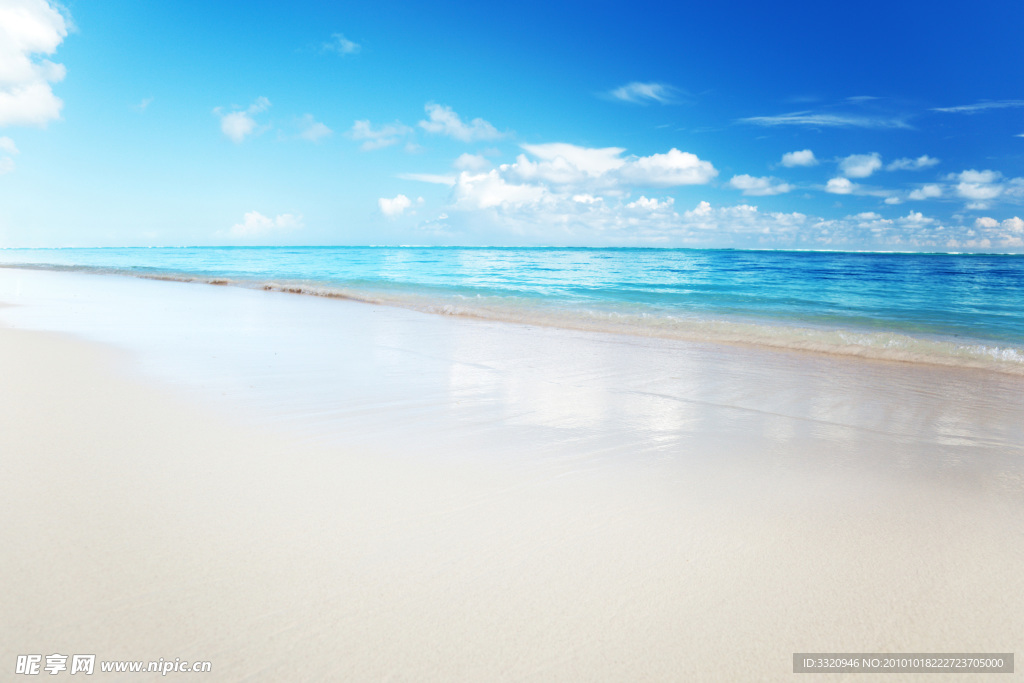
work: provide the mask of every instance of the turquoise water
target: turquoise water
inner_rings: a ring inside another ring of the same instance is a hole
[[[741,251],[735,250],[393,247],[324,247],[208,248],[0,249],[1,265],[78,270],[233,285],[353,299],[437,313],[648,336],[759,345],[898,360],[974,366],[1024,373],[1024,255],[988,255]]]

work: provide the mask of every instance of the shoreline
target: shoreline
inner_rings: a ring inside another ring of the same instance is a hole
[[[445,317],[602,334],[620,335],[642,339],[662,339],[686,343],[722,345],[759,350],[805,353],[821,356],[976,370],[1024,377],[1024,347],[995,339],[967,337],[956,334],[912,333],[894,329],[875,329],[853,325],[827,326],[810,321],[785,321],[734,316],[704,317],[650,316],[646,313],[622,313],[611,310],[593,310],[540,306],[524,309],[499,300],[484,304],[457,296],[445,300],[417,294],[396,295],[377,289],[355,290],[329,283],[305,280],[245,279],[178,271],[135,272],[122,269],[97,266],[38,264],[0,264],[0,269],[121,277],[155,281],[233,287],[354,302],[376,306],[385,306]]]
[[[0,448],[6,455],[0,486],[1,577],[11,589],[1,598],[3,655],[94,652],[101,659],[188,659],[212,661],[216,678],[462,680],[676,680],[789,679],[793,652],[1010,652],[1024,625],[1024,548],[1015,541],[1024,522],[1022,450],[1012,379],[976,373],[794,358],[759,367],[763,355],[470,323],[354,304],[333,307],[280,294],[119,281],[75,290],[75,300],[5,307],[0,328]],[[7,328],[13,318],[20,327],[65,324],[64,334]]]

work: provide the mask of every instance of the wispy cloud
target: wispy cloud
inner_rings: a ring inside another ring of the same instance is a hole
[[[15,164],[13,156],[19,153],[17,146],[11,138],[7,137],[0,137],[0,175],[12,172],[15,168]]]
[[[268,217],[257,211],[252,211],[245,214],[242,222],[235,224],[228,233],[233,237],[246,239],[264,237],[271,234],[289,232],[303,228],[302,216],[294,214],[280,214],[273,218]]]
[[[401,173],[396,176],[401,179],[410,180],[434,184],[439,184],[449,186],[454,186],[456,182],[456,176],[437,174],[411,173]]]
[[[340,33],[336,33],[332,35],[330,40],[322,44],[321,49],[325,52],[333,52],[343,56],[359,53],[361,49],[361,45],[350,40]]]
[[[902,158],[892,161],[885,167],[887,171],[906,170],[918,170],[931,167],[940,163],[939,159],[934,158],[927,155],[923,155],[915,159],[909,158]]]
[[[741,190],[745,196],[769,196],[786,193],[792,190],[793,186],[787,183],[780,181],[773,177],[754,177],[746,174],[733,176],[728,183],[733,188]]]
[[[364,141],[360,149],[367,151],[383,148],[396,144],[413,132],[413,129],[397,121],[392,124],[387,124],[374,128],[369,120],[357,120],[347,134],[351,139]]]
[[[678,88],[667,84],[655,82],[632,82],[607,92],[607,96],[620,101],[637,104],[657,103],[662,104],[671,104],[678,101],[678,97],[681,92]]]
[[[333,132],[330,128],[321,122],[316,121],[311,114],[305,114],[299,121],[299,127],[301,128],[300,137],[311,142],[318,142],[320,139],[331,136]]]
[[[791,125],[813,127],[822,127],[884,129],[912,129],[905,119],[900,117],[873,116],[850,114],[839,114],[802,111],[770,116],[761,116],[741,118],[738,122],[764,126],[780,126]]]
[[[982,102],[970,105],[965,105],[949,107],[932,108],[932,111],[951,113],[961,113],[972,114],[993,109],[1018,108],[1024,107],[1024,100],[1002,100],[1000,101],[994,101]]]

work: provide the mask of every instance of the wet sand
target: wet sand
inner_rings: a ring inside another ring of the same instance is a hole
[[[971,371],[584,333],[439,317],[342,301],[125,278],[7,270],[1,274],[0,349],[0,568],[1,660],[12,664],[18,654],[96,654],[98,660],[209,660],[216,680],[775,680],[791,677],[793,652],[1012,652],[1024,630],[1024,395],[1020,378]]]

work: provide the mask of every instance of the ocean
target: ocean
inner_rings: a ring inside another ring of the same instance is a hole
[[[807,252],[673,249],[395,247],[196,247],[190,248],[0,249],[0,266],[93,272],[280,291],[403,307],[429,313],[574,329],[707,342],[760,346],[899,361],[970,367],[1024,375],[1024,255]]]

